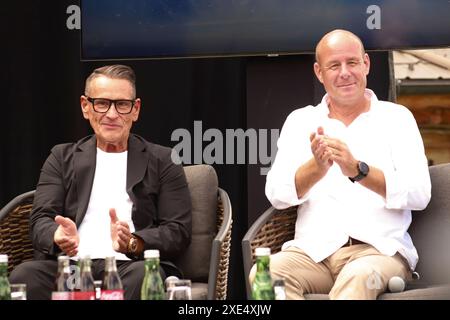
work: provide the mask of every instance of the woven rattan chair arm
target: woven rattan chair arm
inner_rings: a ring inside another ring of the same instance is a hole
[[[232,212],[230,200],[228,194],[223,189],[219,188],[218,195],[218,232],[212,243],[210,266],[208,280],[208,300],[225,300],[227,295],[228,274],[231,243],[232,217]]]

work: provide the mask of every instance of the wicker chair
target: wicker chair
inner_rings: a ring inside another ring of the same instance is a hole
[[[0,253],[8,255],[8,271],[11,272],[15,266],[25,261],[33,259],[33,248],[30,240],[29,231],[29,217],[32,207],[34,196],[34,190],[22,194],[13,199],[4,207],[0,211]]]
[[[255,261],[255,248],[260,247],[267,247],[271,249],[271,253],[273,254],[280,251],[284,242],[294,239],[296,216],[297,218],[297,206],[295,207],[291,207],[285,210],[276,210],[275,208],[271,207],[262,214],[253,224],[247,232],[242,241],[242,247],[244,268],[246,283],[247,298],[252,299],[250,282],[248,280],[249,273]]]
[[[215,171],[211,166],[203,165],[184,167],[192,199],[193,228],[191,244],[178,259],[177,263],[183,272],[185,277],[192,280],[192,291],[193,299],[215,299],[222,300],[226,299],[227,293],[228,274],[232,223],[232,214],[230,201],[226,192],[218,187],[217,177]],[[34,190],[18,196],[6,205],[0,212],[0,253],[9,255],[8,272],[20,263],[33,258],[33,250],[29,235],[29,217],[32,207]]]
[[[232,218],[231,204],[227,193],[219,187],[216,173],[213,167],[209,165],[194,165],[185,167],[186,176],[191,194],[192,204],[192,237],[191,244],[176,262],[183,272],[185,277],[192,280],[192,291],[193,299],[225,300],[227,295],[228,274],[231,240]]]
[[[450,299],[450,254],[448,254],[448,246],[450,239],[450,164],[430,166],[430,173],[432,185],[432,198],[427,208],[420,212],[413,212],[413,221],[410,227],[409,232],[418,251],[420,258],[416,270],[422,278],[407,285],[407,290],[397,293],[383,293],[377,299],[384,300],[430,299]],[[271,207],[262,214],[253,224],[247,232],[242,241],[243,258],[246,281],[247,297],[251,300],[251,289],[248,276],[255,261],[254,252],[255,247],[270,247],[272,253],[279,252],[283,243],[294,238],[297,207],[293,207],[283,210],[277,210]],[[306,294],[304,298],[312,300],[316,299],[320,300],[329,299],[327,294]]]

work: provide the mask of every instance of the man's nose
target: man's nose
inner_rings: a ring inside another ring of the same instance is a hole
[[[116,109],[115,102],[111,102],[111,105],[106,114],[106,116],[111,117],[109,118],[114,118],[118,116],[119,115]]]
[[[348,67],[346,64],[342,64],[340,70],[340,76],[344,78],[347,78],[350,74]]]

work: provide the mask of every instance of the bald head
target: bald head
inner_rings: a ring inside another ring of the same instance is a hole
[[[320,63],[321,54],[324,48],[331,47],[336,44],[342,42],[357,42],[361,49],[361,55],[364,56],[365,52],[364,46],[360,38],[353,33],[349,31],[341,29],[336,29],[324,35],[318,43],[315,50],[315,54],[316,62]]]

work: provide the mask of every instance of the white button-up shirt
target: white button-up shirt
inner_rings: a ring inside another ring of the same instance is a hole
[[[277,155],[266,181],[266,196],[275,208],[282,209],[299,204],[294,240],[286,242],[282,247],[295,246],[302,249],[316,262],[320,262],[335,252],[352,237],[372,245],[382,253],[391,256],[398,252],[406,258],[412,270],[418,262],[418,254],[407,231],[411,221],[411,210],[423,210],[427,205],[431,196],[431,185],[423,143],[415,119],[409,110],[403,106],[385,101],[379,101],[374,93],[367,89],[366,93],[370,98],[371,102],[369,111],[358,116],[348,127],[338,120],[329,118],[328,99],[326,94],[320,104],[295,110],[288,117],[282,129],[278,144]],[[379,169],[384,173],[386,184],[386,199],[356,182],[352,183],[341,171],[339,166],[334,163],[324,178],[317,182],[302,198],[298,199],[295,183],[295,175],[297,168],[313,157],[309,137],[319,126],[323,126],[325,135],[339,139],[346,143],[355,158]]]

